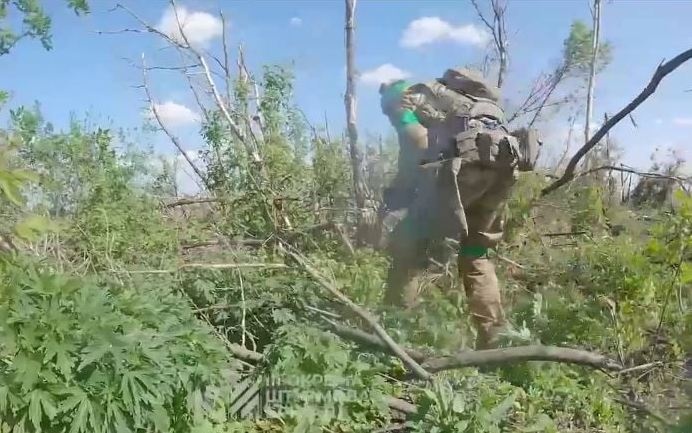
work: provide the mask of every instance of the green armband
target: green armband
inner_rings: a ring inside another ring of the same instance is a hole
[[[404,110],[402,114],[401,113],[400,121],[401,125],[406,126],[412,124],[416,124],[420,123],[420,122],[418,118],[414,112],[410,110]]]
[[[459,254],[465,257],[474,258],[479,258],[488,255],[488,247],[469,245],[462,245],[459,250]]]

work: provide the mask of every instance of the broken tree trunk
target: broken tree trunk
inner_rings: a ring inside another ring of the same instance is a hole
[[[596,65],[598,54],[600,32],[601,0],[594,0],[593,19],[592,48],[587,95],[585,121],[584,142],[588,142],[590,135],[590,130],[592,117],[595,85]]]
[[[356,79],[355,60],[355,16],[356,0],[345,0],[345,18],[346,56],[347,69],[346,90],[344,98],[346,112],[347,128],[355,199],[357,210],[357,225],[356,240],[358,245],[363,245],[367,226],[364,216],[366,209],[367,186],[364,181],[363,155],[358,146],[358,134],[356,122],[356,96],[355,83]]]

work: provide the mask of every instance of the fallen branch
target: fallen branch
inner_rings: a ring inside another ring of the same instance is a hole
[[[496,257],[500,260],[513,266],[514,266],[519,269],[526,269],[526,267],[520,264],[515,261],[508,258],[502,255],[496,253]]]
[[[223,263],[217,264],[195,263],[191,263],[187,264],[183,264],[176,268],[171,269],[151,270],[125,270],[121,271],[115,270],[116,273],[141,274],[161,274],[174,273],[186,269],[230,269],[253,268],[278,269],[287,268],[287,265],[280,263]]]
[[[329,328],[333,333],[343,338],[356,343],[365,348],[377,349],[379,351],[385,351],[388,353],[393,354],[389,347],[384,344],[382,340],[375,335],[347,326],[330,321],[328,321],[330,325]],[[413,359],[419,363],[424,361],[430,357],[430,355],[416,349],[403,348],[403,350]]]
[[[626,106],[611,118],[594,134],[592,138],[581,147],[575,154],[570,161],[563,175],[557,180],[542,190],[540,195],[544,196],[552,192],[571,181],[575,178],[575,171],[578,164],[584,156],[600,142],[613,127],[632,112],[655,92],[659,84],[665,77],[687,61],[692,57],[692,48],[680,54],[671,60],[659,65],[649,83],[641,93]]]
[[[401,399],[389,396],[385,396],[384,399],[389,408],[396,410],[405,414],[410,415],[417,413],[418,409],[416,405]]]
[[[215,203],[224,201],[223,199],[210,197],[203,198],[188,198],[180,199],[170,203],[164,205],[167,208],[172,208],[176,207],[183,206],[198,204],[211,203]]]
[[[586,351],[568,348],[535,345],[475,351],[466,351],[450,356],[425,360],[423,364],[424,368],[432,373],[473,366],[531,361],[544,361],[577,364],[587,366],[606,371],[618,371],[623,368],[614,361],[602,355]]]
[[[254,239],[236,239],[231,240],[222,240],[202,241],[194,243],[181,245],[181,250],[188,250],[212,246],[247,246],[260,247],[266,244],[268,242],[266,240]]]
[[[554,237],[571,236],[584,235],[588,233],[585,231],[575,231],[573,232],[563,232],[547,233],[541,234],[541,236],[546,237]]]
[[[639,171],[633,168],[627,167],[623,165],[618,166],[608,165],[597,167],[575,175],[575,177],[582,177],[595,172],[605,170],[615,171],[633,174],[641,177],[648,178],[661,179],[673,181],[683,184],[692,182],[692,177],[684,177],[652,172],[647,172]]]
[[[343,225],[339,223],[331,222],[327,222],[296,230],[289,232],[284,235],[288,240],[294,240],[301,236],[309,234],[315,234],[324,231],[330,231],[337,235],[351,256],[355,256],[355,250]]]
[[[231,353],[237,358],[245,361],[260,362],[264,359],[263,354],[245,348],[237,344],[231,343],[226,345]]]
[[[339,301],[344,304],[366,322],[389,349],[420,379],[427,380],[430,378],[430,374],[424,369],[392,339],[380,325],[372,314],[353,302],[309,264],[306,259],[299,254],[290,250],[281,243],[280,247],[324,288],[334,296]]]
[[[659,422],[665,426],[670,427],[670,425],[667,420],[643,403],[634,402],[626,399],[618,398],[620,399],[615,399],[615,401],[634,410],[652,418]]]
[[[416,349],[403,348],[407,353],[424,367],[428,372],[433,373],[454,369],[466,367],[529,361],[545,361],[578,364],[588,366],[607,371],[622,371],[622,366],[609,358],[596,353],[581,350],[551,346],[534,345],[475,351],[465,351],[454,355],[433,357]],[[390,348],[380,339],[374,335],[342,325],[335,324],[330,322],[333,332],[342,337],[371,348],[375,348],[390,353]]]

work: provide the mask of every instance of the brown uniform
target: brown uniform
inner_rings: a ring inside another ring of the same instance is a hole
[[[468,298],[469,308],[478,332],[477,348],[486,348],[495,346],[499,330],[506,324],[494,264],[487,257],[487,249],[495,247],[503,235],[503,208],[517,177],[516,154],[508,141],[499,140],[486,148],[476,135],[478,121],[486,125],[488,117],[475,115],[479,113],[489,113],[502,124],[502,114],[494,103],[498,99],[496,93],[482,94],[491,104],[483,106],[483,99],[474,98],[451,90],[439,81],[410,86],[402,95],[398,113],[399,118],[427,129],[427,156],[429,160],[438,159],[438,155],[458,146],[459,138],[465,130],[469,132],[466,142],[472,145],[442,162],[434,164],[419,177],[419,190],[406,216],[394,230],[390,249],[393,259],[389,274],[386,300],[392,303],[411,305],[415,302],[417,287],[411,287],[417,275],[425,266],[426,250],[433,239],[448,237],[461,240],[457,266]],[[469,70],[452,70],[479,81],[479,77]]]

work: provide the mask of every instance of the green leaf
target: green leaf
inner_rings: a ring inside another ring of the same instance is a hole
[[[28,391],[33,387],[39,378],[39,373],[41,369],[41,364],[35,360],[21,356],[17,356],[15,360],[17,375],[18,378],[21,383],[22,391]]]
[[[691,282],[692,282],[692,263],[688,262],[683,262],[680,271],[681,284],[687,284]]]
[[[0,386],[0,412],[5,412],[7,408],[9,389],[7,386]]]
[[[29,396],[29,407],[28,412],[30,421],[39,432],[41,429],[41,422],[44,414],[51,420],[56,416],[57,410],[51,396],[43,390],[38,389],[31,392]]]
[[[153,419],[155,427],[157,430],[163,433],[167,433],[170,428],[170,420],[166,411],[164,407],[160,405],[155,405],[153,409],[151,417]]]
[[[43,216],[33,215],[21,221],[15,225],[14,230],[15,234],[21,239],[29,241],[34,240],[45,232],[54,232],[58,231],[58,225],[53,222],[49,219]]]
[[[109,347],[105,345],[99,347],[95,347],[91,346],[84,350],[83,355],[82,361],[76,369],[80,371],[87,366],[99,360],[106,354],[109,352]]]
[[[521,427],[520,432],[525,433],[531,433],[544,432],[550,429],[554,429],[554,423],[552,419],[548,415],[541,413],[536,416],[537,419],[531,426],[522,428]]]
[[[507,413],[512,407],[514,403],[518,396],[518,392],[515,391],[504,399],[504,400],[491,411],[490,416],[491,420],[497,423],[501,422],[505,417]]]
[[[10,172],[0,170],[0,189],[8,200],[17,206],[21,206],[24,202],[23,198],[20,193],[21,181]]]
[[[108,408],[112,411],[113,418],[115,423],[116,433],[132,433],[122,412],[118,405],[112,405]]]
[[[76,413],[73,418],[70,433],[87,432],[87,425],[89,414],[91,411],[91,404],[89,400],[85,398],[80,403]]]
[[[465,408],[465,401],[463,396],[458,394],[454,396],[454,397],[452,405],[452,411],[455,413],[460,414],[464,412]]]

